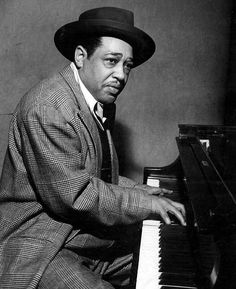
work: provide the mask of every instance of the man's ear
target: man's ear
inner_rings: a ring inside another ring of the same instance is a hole
[[[76,47],[75,52],[75,63],[77,67],[78,68],[82,68],[83,66],[84,61],[87,57],[87,52],[85,48],[84,50],[84,47],[80,45]]]

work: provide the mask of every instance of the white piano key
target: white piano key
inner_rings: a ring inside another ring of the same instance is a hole
[[[160,249],[159,244],[159,231],[161,222],[153,220],[145,220],[143,223],[140,248],[139,254],[139,258],[137,276],[136,285],[136,289],[157,289],[162,287],[158,287],[160,273],[159,270],[160,260],[159,253]]]
[[[155,178],[150,178],[150,176],[147,180],[147,185],[155,187],[159,187],[160,185],[160,181],[159,180]]]

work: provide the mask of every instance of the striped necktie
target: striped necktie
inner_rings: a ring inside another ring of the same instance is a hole
[[[94,112],[95,114],[97,119],[102,126],[103,127],[104,120],[103,117],[103,109],[102,105],[98,102],[97,102],[94,107]]]

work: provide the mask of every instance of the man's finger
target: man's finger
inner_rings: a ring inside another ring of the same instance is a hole
[[[175,216],[180,222],[183,226],[186,226],[185,215],[183,215],[181,211],[174,207],[173,207],[169,209],[168,210],[167,212]]]
[[[176,202],[172,201],[172,205],[176,208],[181,212],[183,216],[186,216],[185,208],[183,204]]]

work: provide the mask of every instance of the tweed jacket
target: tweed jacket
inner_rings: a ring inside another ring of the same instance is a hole
[[[112,161],[112,184],[105,183],[100,178],[102,158],[102,152],[98,129],[71,69],[69,65],[59,73],[41,82],[30,90],[22,99],[15,110],[10,125],[8,146],[3,167],[0,186],[0,288],[36,288],[39,281],[47,265],[62,247],[76,236],[81,250],[92,247],[103,248],[109,247],[114,241],[110,228],[135,224],[148,217],[151,213],[151,203],[145,192],[141,190],[135,189],[135,183],[128,179],[118,176],[117,158],[111,138],[109,138]],[[103,232],[108,232],[108,236]]]

